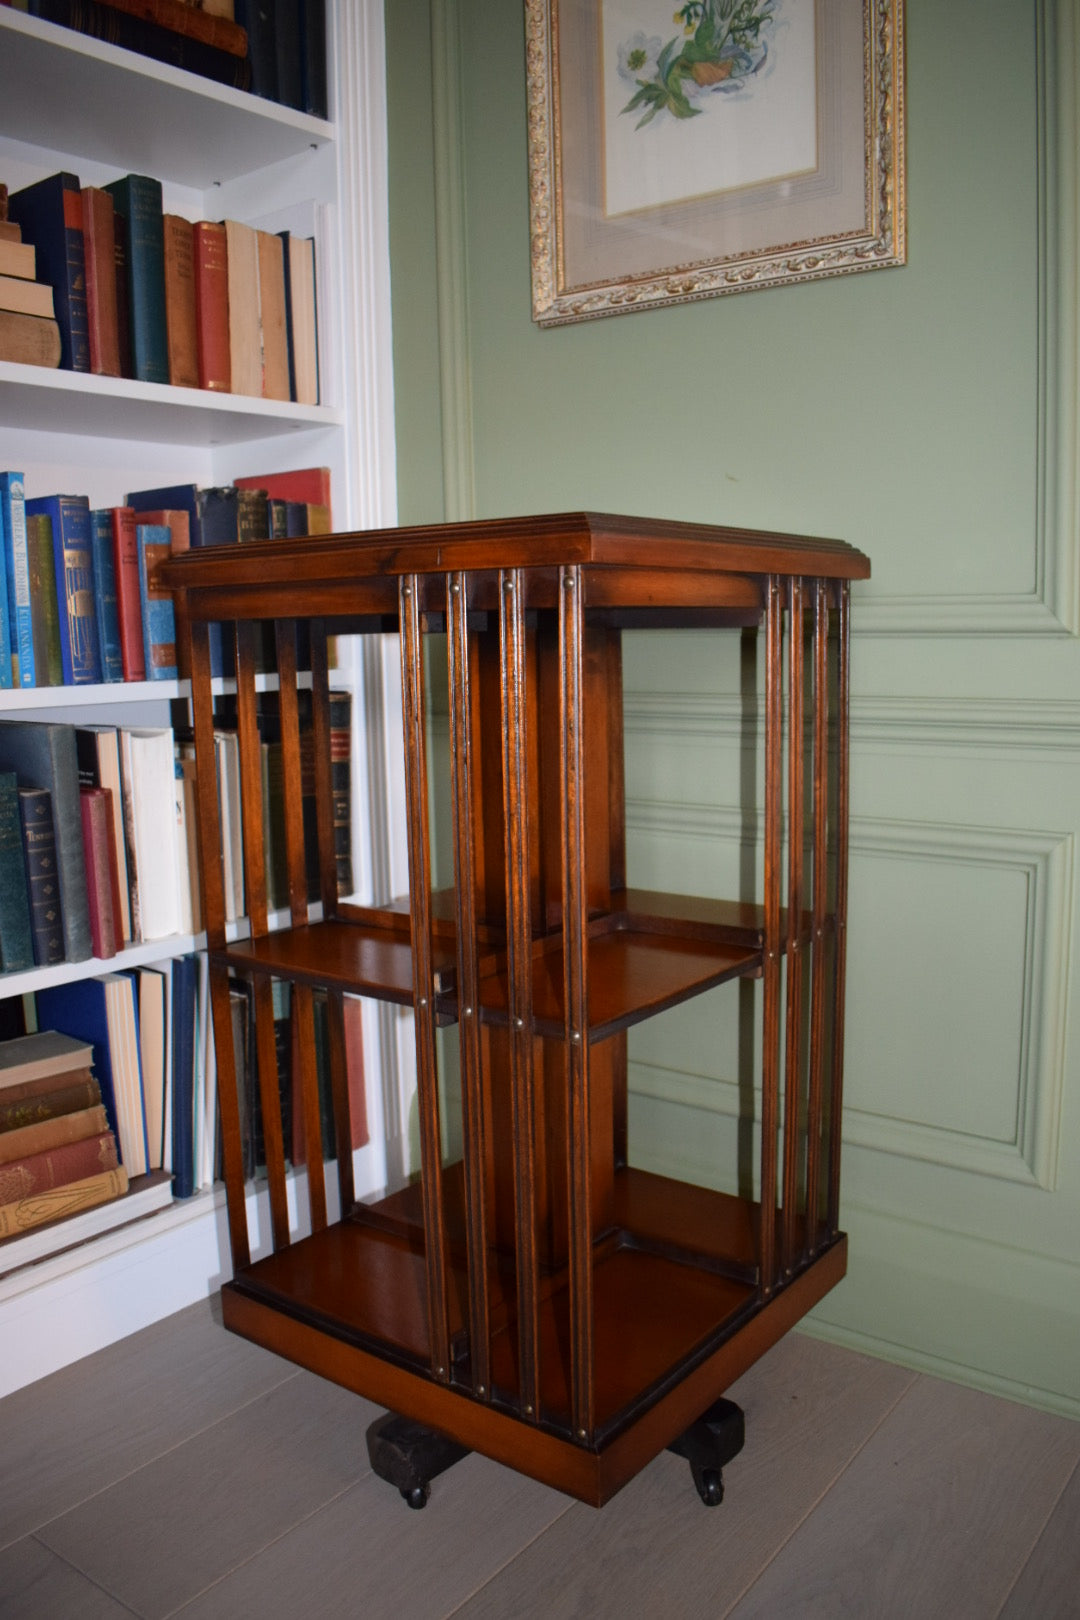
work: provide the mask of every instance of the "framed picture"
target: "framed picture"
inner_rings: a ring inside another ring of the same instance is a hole
[[[532,290],[534,320],[552,325],[905,262],[903,0],[674,0],[642,0],[526,0]]]

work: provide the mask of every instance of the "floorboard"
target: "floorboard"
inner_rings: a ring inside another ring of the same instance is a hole
[[[1035,1547],[1002,1609],[1000,1620],[1074,1620],[1080,1612],[1080,1469],[1074,1471]]]
[[[131,1620],[130,1611],[114,1598],[96,1586],[31,1537],[27,1538],[0,1552],[0,1612],[5,1620]]]

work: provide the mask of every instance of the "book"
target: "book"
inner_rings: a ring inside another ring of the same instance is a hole
[[[95,1137],[85,1138],[5,1163],[0,1163],[0,1206],[116,1168],[119,1163],[115,1138],[110,1130]]]
[[[192,954],[176,957],[172,964],[173,983],[171,1044],[172,1062],[171,1163],[174,1177],[173,1190],[177,1198],[192,1196],[197,1187],[195,1148],[195,1060],[198,1019],[198,961]]]
[[[101,667],[93,583],[93,564],[88,497],[57,494],[28,500],[26,506],[27,518],[46,514],[51,521],[63,681],[69,685],[98,684],[101,680]]]
[[[247,58],[188,36],[140,15],[129,15],[102,0],[30,0],[34,15],[108,44],[115,45],[239,90],[249,90],[251,77]]]
[[[133,374],[136,380],[166,384],[170,381],[166,326],[163,215],[161,181],[148,176],[129,174],[105,187],[112,197],[116,213],[124,219],[127,263],[127,295],[130,323]]]
[[[67,1185],[31,1195],[8,1204],[0,1205],[0,1237],[11,1237],[52,1221],[68,1218],[100,1205],[122,1198],[128,1189],[128,1176],[124,1167],[120,1166]]]
[[[11,688],[14,683],[14,666],[12,654],[12,610],[10,604],[6,576],[0,579],[0,688]],[[6,552],[6,544],[3,519],[3,508],[0,504],[0,553]]]
[[[283,105],[300,110],[303,101],[300,21],[301,0],[273,0],[275,49],[277,61],[277,86],[275,99]]]
[[[290,400],[289,359],[286,316],[285,270],[281,237],[259,229],[255,234],[257,247],[259,332],[261,349],[261,397],[281,400]]]
[[[87,878],[88,900],[93,955],[100,959],[108,959],[116,955],[123,942],[122,929],[119,918],[119,887],[112,841],[112,817],[111,794],[107,788],[81,786],[79,792]]]
[[[174,800],[176,812],[176,828],[180,909],[179,930],[186,935],[201,932],[202,923],[197,826],[196,772],[194,756],[177,743],[174,760]]]
[[[48,513],[40,513],[26,518],[27,550],[29,581],[31,631],[36,687],[59,686],[64,683],[60,635],[60,621],[56,583],[52,523]]]
[[[227,218],[223,223],[226,235],[231,389],[233,393],[261,397],[263,391],[262,368],[262,347],[259,310],[259,258],[257,233],[253,227]]]
[[[64,961],[65,947],[51,796],[45,788],[32,787],[18,789],[19,806],[35,966],[47,966]]]
[[[137,516],[140,524],[164,526],[168,530],[170,554],[176,555],[190,548],[190,514],[182,508],[170,509],[163,508],[158,510],[141,512]]]
[[[327,33],[325,0],[301,0],[300,12],[301,108],[311,115],[324,119],[328,117],[327,54]]]
[[[330,727],[330,769],[337,890],[339,896],[347,896],[353,893],[351,756],[352,752],[351,720],[352,698],[349,691],[332,690],[328,695]]]
[[[193,226],[193,248],[198,379],[200,388],[228,392],[231,388],[231,372],[229,342],[229,295],[226,233],[223,223],[200,221]]]
[[[319,387],[314,239],[295,236],[286,231],[281,233],[285,258],[285,301],[291,399],[302,404],[315,405],[319,404]]]
[[[0,719],[0,770],[15,770],[21,786],[46,787],[51,797],[64,932],[66,961],[73,962],[88,960],[92,954],[78,789],[78,770],[73,727],[62,723]]]
[[[159,940],[180,932],[174,781],[174,740],[171,728],[122,728],[119,733],[126,848],[134,937],[141,941]]]
[[[62,355],[62,343],[60,327],[56,320],[0,310],[0,361],[41,366],[54,369],[60,367]]]
[[[258,488],[264,490],[268,497],[323,506],[331,512],[330,469],[323,467],[313,467],[255,475],[246,475],[233,480],[238,488]]]
[[[93,1107],[62,1115],[0,1133],[0,1163],[7,1163],[25,1156],[103,1133],[108,1129],[107,1116],[103,1105],[99,1104]]]
[[[113,517],[111,509],[93,509],[90,513],[90,530],[96,618],[102,679],[106,682],[118,682],[124,680],[113,536]]]
[[[111,832],[120,906],[119,913],[122,941],[127,944],[132,938],[132,930],[123,814],[120,748],[117,728],[106,723],[75,727],[75,743],[80,787],[107,789],[110,796]]]
[[[113,197],[100,187],[82,187],[82,203],[90,370],[97,375],[121,376],[116,250],[116,221]]]
[[[0,529],[3,535],[7,606],[9,664],[12,685],[30,687],[36,683],[33,645],[25,505],[25,489],[23,473],[9,470],[0,473]],[[0,628],[0,655],[2,651],[3,632]],[[0,673],[0,685],[7,685]]]
[[[112,540],[122,672],[125,681],[142,681],[147,678],[143,635],[141,594],[139,582],[139,559],[136,530],[136,512],[129,505],[111,509]]]
[[[235,730],[215,729],[214,737],[220,824],[222,836],[224,909],[226,920],[233,921],[244,915],[243,848],[239,754],[238,738]]]
[[[26,1097],[0,1092],[0,1133],[100,1105],[103,1099],[99,1082],[87,1068],[77,1074],[48,1081],[30,1083]]]
[[[19,277],[31,281],[36,280],[36,260],[35,249],[31,243],[24,243],[20,240],[6,240],[0,237],[0,274]]]
[[[24,971],[34,966],[34,955],[29,898],[16,774],[12,771],[0,771],[0,964],[4,973]]]
[[[52,287],[44,282],[30,281],[20,277],[0,274],[0,309],[52,320],[55,315]]]
[[[247,42],[244,30],[232,20],[199,9],[189,0],[107,0],[108,5],[113,9],[155,24],[172,32],[238,57],[247,56]]]
[[[265,99],[276,100],[278,93],[274,0],[235,0],[234,9],[236,21],[244,28],[248,44],[248,58],[250,66],[250,91]]]
[[[70,1075],[88,1069],[92,1060],[92,1047],[89,1041],[62,1030],[46,1027],[39,1031],[0,1043],[0,1091],[9,1097],[25,1094],[23,1088],[39,1082],[56,1083]]]
[[[140,598],[146,676],[150,680],[174,680],[178,677],[175,619],[172,597],[167,588],[155,582],[155,569],[171,555],[170,531],[167,526],[137,522],[136,530],[139,564]]]
[[[123,216],[116,213],[114,207],[114,275],[116,290],[117,343],[121,375],[127,378],[134,377],[129,300],[127,294],[128,280],[127,224]]]
[[[36,993],[39,1022],[92,1045],[94,1071],[123,1165],[131,1176],[145,1173],[147,1166],[146,1121],[142,1090],[136,1002],[131,977],[122,973],[106,973],[62,986],[50,986]]]
[[[165,1124],[166,1074],[166,1056],[169,1025],[169,964],[159,967],[149,966],[137,968],[133,974],[139,1010],[139,1042],[147,1125],[148,1169],[162,1168]]]
[[[60,333],[60,367],[88,373],[90,364],[81,189],[77,176],[63,170],[9,195],[9,217],[21,226],[23,240],[35,246],[37,275],[53,289],[56,322]]]
[[[192,547],[221,543],[223,537],[218,530],[219,496],[228,492],[215,490],[200,490],[195,484],[184,484],[131,492],[127,495],[127,503],[138,514],[178,508],[187,511],[189,517],[190,543]],[[219,677],[234,672],[235,658],[232,649],[226,646],[221,624],[212,624],[209,628],[210,661],[212,674]],[[233,532],[227,537],[235,541],[237,535]]]
[[[174,386],[199,387],[193,226],[189,220],[174,214],[164,214],[162,219],[164,262],[165,315],[169,382]]]

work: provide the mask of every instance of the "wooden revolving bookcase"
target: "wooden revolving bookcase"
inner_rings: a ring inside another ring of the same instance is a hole
[[[849,581],[869,576],[867,558],[841,543],[662,521],[573,514],[270,542],[192,552],[167,563],[192,682],[202,862],[233,1278],[222,1290],[227,1327],[389,1408],[435,1448],[408,1474],[380,1468],[418,1502],[431,1475],[473,1448],[598,1506],[662,1449],[673,1445],[694,1460],[693,1436],[726,1388],[844,1275],[846,1242],[838,1227],[847,847]],[[724,901],[627,887],[621,632],[651,625],[756,634],[764,645],[764,699],[746,706],[764,720],[759,893]],[[723,983],[754,980],[761,1003],[756,1166],[742,1197],[636,1168],[627,1145],[627,1029]],[[326,996],[336,1140],[350,1140],[342,1013],[346,993],[401,1004],[415,1013],[420,1173],[376,1201],[356,1200],[350,1154],[336,1157],[342,1218],[330,1222],[318,1146],[307,1152],[311,1235],[290,1232],[272,1005],[273,981],[290,984],[307,1142],[320,1143],[312,995]],[[331,799],[327,637],[393,631],[400,635],[410,895],[364,908],[337,897]],[[227,944],[208,635],[214,622],[235,638],[248,937]],[[268,928],[256,660],[266,620],[275,623],[291,927]],[[237,976],[252,985],[273,1252],[251,1259],[228,985]],[[431,702],[425,638],[445,638],[451,883],[433,881]],[[297,625],[311,646],[311,723],[322,917],[309,922],[296,668]],[[460,1092],[460,1143],[450,1148],[441,1055],[452,1040]]]

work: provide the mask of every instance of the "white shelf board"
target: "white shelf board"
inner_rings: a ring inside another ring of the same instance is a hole
[[[190,682],[173,680],[138,682],[119,682],[78,686],[61,686],[0,689],[0,716],[9,717],[28,710],[67,710],[83,707],[100,708],[105,705],[167,701],[190,694]]]
[[[6,997],[28,993],[105,974],[122,971],[150,963],[167,960],[205,947],[205,934],[193,935],[167,936],[160,940],[129,946],[111,958],[101,959],[91,957],[80,961],[63,962],[21,971],[0,974],[0,996]]]
[[[212,447],[295,433],[298,429],[331,427],[342,423],[343,413],[337,409],[114,378],[0,361],[0,426],[38,431],[181,445]]]
[[[4,7],[0,7],[0,134],[59,153],[83,152],[92,159],[202,190],[252,172],[333,140],[333,127],[325,121]]]

